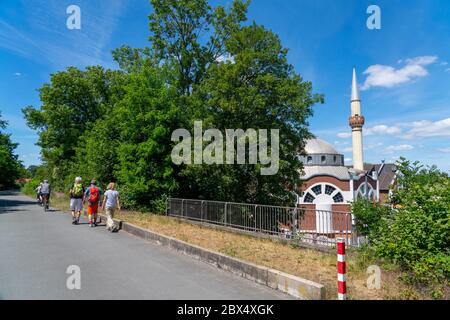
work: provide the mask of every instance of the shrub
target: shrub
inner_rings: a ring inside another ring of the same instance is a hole
[[[30,196],[34,196],[36,195],[36,191],[35,190],[39,185],[41,181],[39,178],[33,178],[31,181],[23,185],[22,189],[21,187],[21,192],[25,194]]]
[[[447,173],[441,172],[435,167],[425,168],[417,162],[413,163],[401,158],[399,165],[398,188],[394,189],[391,199],[392,208],[385,207],[362,200],[353,204],[354,213],[359,221],[357,225],[358,230],[369,237],[371,248],[377,257],[389,259],[403,268],[408,274],[407,278],[409,282],[417,284],[427,284],[439,288],[432,294],[439,298],[442,286],[448,286],[450,274],[450,179]]]
[[[383,224],[386,224],[387,220],[392,216],[392,211],[390,207],[384,206],[364,198],[360,199],[352,203],[352,212],[355,216],[356,220],[356,229],[359,235],[366,236],[370,236],[371,233],[373,237],[377,237],[376,236]]]

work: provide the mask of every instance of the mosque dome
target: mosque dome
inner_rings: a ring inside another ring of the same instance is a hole
[[[337,151],[332,145],[322,140],[318,139],[309,139],[306,143],[305,148],[306,156],[301,156],[300,159],[303,162],[304,166],[344,166],[344,156]]]
[[[319,154],[339,154],[335,148],[330,144],[320,139],[308,139],[305,148],[305,150],[308,155]]]

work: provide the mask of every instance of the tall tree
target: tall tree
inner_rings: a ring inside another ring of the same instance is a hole
[[[172,194],[177,188],[177,183],[174,166],[171,160],[171,133],[179,127],[181,119],[181,113],[176,102],[176,89],[166,85],[159,67],[145,68],[141,72],[131,74],[125,89],[125,95],[114,111],[114,117],[118,135],[116,176],[119,182],[126,187],[128,195],[129,205],[146,206],[151,205],[151,201],[159,198],[164,194]]]
[[[8,124],[7,121],[1,119],[1,112],[0,114],[0,189],[6,188],[14,186],[15,179],[19,178],[23,168],[21,163],[18,159],[18,156],[14,152],[18,145],[18,144],[11,142],[10,135],[1,131],[5,130]]]
[[[181,94],[187,95],[191,94],[192,86],[201,82],[209,65],[226,55],[225,43],[232,33],[240,28],[240,23],[246,20],[246,12],[250,1],[234,0],[228,12],[222,5],[214,8],[205,0],[150,0],[154,10],[150,17],[150,29],[152,33],[150,39],[157,59],[172,66],[176,75],[175,80]]]
[[[196,108],[195,118],[202,119],[211,127],[220,129],[225,137],[225,130],[230,128],[280,130],[280,169],[276,175],[262,176],[258,165],[212,166],[193,166],[186,168],[185,173],[204,197],[223,200],[278,204],[293,204],[294,195],[290,191],[292,187],[301,183],[300,176],[302,165],[298,158],[304,147],[305,140],[310,137],[307,120],[312,114],[312,105],[323,101],[323,95],[312,94],[312,84],[303,80],[294,70],[293,66],[287,62],[287,49],[283,48],[279,38],[272,32],[259,25],[254,24],[233,33],[226,43],[226,48],[234,60],[213,65],[200,85],[195,86],[193,98]]]
[[[51,77],[51,82],[43,85],[39,90],[42,103],[41,107],[37,109],[31,106],[24,108],[23,112],[29,126],[39,132],[39,140],[38,144],[42,149],[43,160],[48,164],[53,174],[53,178],[60,180],[67,175],[68,165],[75,155],[78,144],[85,131],[91,129],[96,121],[105,115],[108,109],[112,107],[120,94],[120,81],[122,76],[121,72],[105,70],[101,67],[89,67],[84,71],[69,66],[66,71],[54,73]]]

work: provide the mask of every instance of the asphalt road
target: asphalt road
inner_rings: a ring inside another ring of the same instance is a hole
[[[244,300],[287,299],[286,295],[244,279],[163,247],[158,246],[123,232],[111,235],[104,227],[90,228],[86,225],[72,226],[70,216],[56,210],[46,213],[29,198],[18,194],[10,193],[0,193],[0,299],[157,299],[171,300],[226,299]],[[67,279],[74,275],[66,273],[69,266],[78,266],[80,270],[80,279],[81,289],[68,290]]]

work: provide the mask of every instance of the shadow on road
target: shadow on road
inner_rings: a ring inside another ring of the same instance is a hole
[[[0,196],[8,196],[19,195],[20,193],[20,191],[18,190],[4,190],[0,191]]]
[[[0,214],[4,214],[6,213],[30,211],[22,206],[32,205],[36,205],[36,202],[27,200],[22,200],[16,199],[12,200],[8,199],[0,199]],[[20,209],[15,207],[21,207]]]

